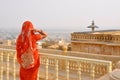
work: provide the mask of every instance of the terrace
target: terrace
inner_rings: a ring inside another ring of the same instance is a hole
[[[80,57],[60,55],[55,54],[41,53],[40,54],[40,59],[41,65],[38,76],[38,80],[95,80],[106,74],[110,73],[112,70],[112,61],[110,61],[94,59]],[[19,66],[16,59],[16,51],[14,49],[10,49],[0,48],[0,80],[19,80]]]

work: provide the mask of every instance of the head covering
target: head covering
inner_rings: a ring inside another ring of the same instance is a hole
[[[20,35],[19,35],[17,40],[16,47],[17,52],[21,57],[22,53],[24,53],[29,47],[32,51],[33,50],[32,43],[32,34],[34,34],[32,30],[30,29],[34,29],[33,24],[29,21],[25,21],[22,26],[22,29]]]

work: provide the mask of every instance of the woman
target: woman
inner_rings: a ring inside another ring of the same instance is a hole
[[[39,55],[38,56],[38,51],[36,43],[37,41],[45,38],[46,36],[47,38],[47,35],[44,31],[35,29],[34,28],[31,22],[29,21],[25,21],[23,24],[21,32],[19,36],[18,37],[16,45],[17,54],[17,58],[18,62],[20,65],[20,80],[37,80],[37,75],[40,64]]]

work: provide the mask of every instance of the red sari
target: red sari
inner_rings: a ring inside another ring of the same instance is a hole
[[[27,21],[23,23],[22,30],[19,36],[18,37],[16,44],[17,56],[17,60],[20,65],[20,80],[37,80],[37,74],[39,69],[40,63],[38,52],[38,51],[37,47],[36,42],[41,39],[41,34],[35,34],[34,31],[30,30],[33,29],[34,29],[32,23],[29,21]],[[22,64],[24,62],[21,57],[28,49],[29,48],[30,48],[34,57],[33,56],[34,60],[34,63],[33,61],[32,67],[28,68],[27,67],[23,67]]]

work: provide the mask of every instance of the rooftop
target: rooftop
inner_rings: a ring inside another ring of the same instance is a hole
[[[116,35],[120,35],[120,30],[99,30],[101,31],[97,31],[91,32],[92,31],[80,32],[73,32],[76,34],[105,34]]]

